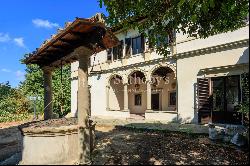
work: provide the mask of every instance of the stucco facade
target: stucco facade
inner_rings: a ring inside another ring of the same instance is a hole
[[[91,116],[109,117],[116,118],[137,118],[137,115],[143,118],[164,121],[176,121],[186,123],[198,123],[197,79],[207,77],[216,77],[232,75],[238,75],[249,71],[249,26],[245,26],[235,31],[212,36],[205,39],[193,38],[189,38],[185,35],[181,34],[176,34],[176,45],[169,48],[171,55],[164,57],[159,55],[145,44],[143,53],[133,54],[126,56],[126,43],[122,46],[122,59],[107,59],[108,51],[103,51],[91,57],[91,63],[89,69],[89,87],[91,95]],[[77,108],[77,78],[78,62],[71,64],[71,104],[72,116],[76,116]],[[140,34],[135,30],[122,30],[115,33],[118,39],[124,41],[128,38],[135,38]],[[142,82],[139,85],[135,80],[137,74]],[[156,76],[161,76],[165,79],[158,80]],[[132,83],[130,82],[132,77]]]

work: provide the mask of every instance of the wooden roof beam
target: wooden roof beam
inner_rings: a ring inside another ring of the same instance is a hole
[[[47,53],[51,54],[49,53],[55,54],[53,53],[60,54],[64,52],[64,50],[62,49],[57,49],[55,50],[47,50],[45,51],[46,55]]]
[[[69,50],[67,53],[59,55],[54,56],[50,56],[50,61],[46,61],[41,64],[42,68],[44,66],[55,66],[62,62],[68,62],[66,61],[73,62],[77,60],[78,60],[79,53],[80,54],[92,54],[93,52],[91,48],[84,46],[80,46],[72,51]]]

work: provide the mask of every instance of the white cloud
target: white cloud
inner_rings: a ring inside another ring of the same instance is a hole
[[[32,23],[37,27],[46,28],[50,29],[55,27],[59,27],[59,24],[50,22],[47,20],[38,19],[34,19],[33,21],[32,19]]]
[[[17,45],[20,47],[24,47],[23,48],[25,47],[24,40],[21,36],[20,38],[14,38],[13,40],[16,44]]]
[[[27,49],[24,43],[24,38],[22,37],[18,37],[14,38],[10,37],[8,33],[0,33],[0,44],[1,42],[4,43],[15,43],[17,46]],[[6,51],[7,48],[5,47],[3,47],[2,50]]]
[[[0,33],[0,42],[7,42],[11,40],[11,39],[8,34],[2,33]]]
[[[25,79],[25,73],[19,70],[17,71],[15,72],[17,73],[15,73],[18,80],[21,81]]]
[[[5,72],[10,73],[11,71],[11,70],[3,68],[3,69],[0,70],[3,72]]]

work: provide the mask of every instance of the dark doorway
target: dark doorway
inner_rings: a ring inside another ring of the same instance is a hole
[[[155,94],[151,94],[151,105],[153,110],[159,110],[160,108],[159,100],[160,102],[159,97],[159,93],[153,93]]]
[[[237,112],[236,109],[237,105],[239,104],[241,99],[240,81],[240,77],[238,74],[237,76],[233,76],[223,77],[212,78],[213,102],[212,121],[216,123],[224,123],[237,124],[241,124],[242,118],[242,117],[241,113]]]

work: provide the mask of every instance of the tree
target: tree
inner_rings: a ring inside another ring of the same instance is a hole
[[[28,100],[24,97],[22,93],[19,89],[11,88],[10,84],[8,82],[6,83],[0,83],[0,122],[15,121],[19,120],[23,120],[27,118],[28,117],[29,105],[30,104]]]
[[[167,50],[168,45],[164,43],[165,37],[169,36],[171,41],[174,42],[174,35],[173,31],[179,32],[181,31],[185,34],[187,34],[192,37],[196,37],[205,38],[212,35],[235,30],[245,25],[248,14],[249,4],[248,0],[99,0],[100,6],[101,8],[104,4],[109,14],[107,21],[110,26],[119,26],[125,28],[138,28],[139,32],[149,37],[149,42],[157,48],[157,52],[163,55],[167,55],[169,53]],[[151,33],[146,35],[145,31],[151,29]],[[157,46],[157,38],[159,41],[161,46]]]
[[[12,89],[9,83],[9,82],[5,83],[0,83],[0,100],[1,100],[6,96],[10,94]]]
[[[61,69],[56,69],[53,73],[52,77],[53,97],[53,108],[54,112],[58,114],[60,118],[64,116],[70,112],[70,81],[70,65],[69,65],[62,67],[62,72],[61,74]],[[43,73],[41,69],[40,69],[38,65],[30,64],[32,65],[27,65],[25,79],[20,85],[20,88],[25,95],[26,96],[37,96],[41,98],[41,100],[37,102],[38,111],[43,112],[44,105],[43,100],[44,102],[44,96],[43,77]],[[62,73],[62,77],[61,76]]]

